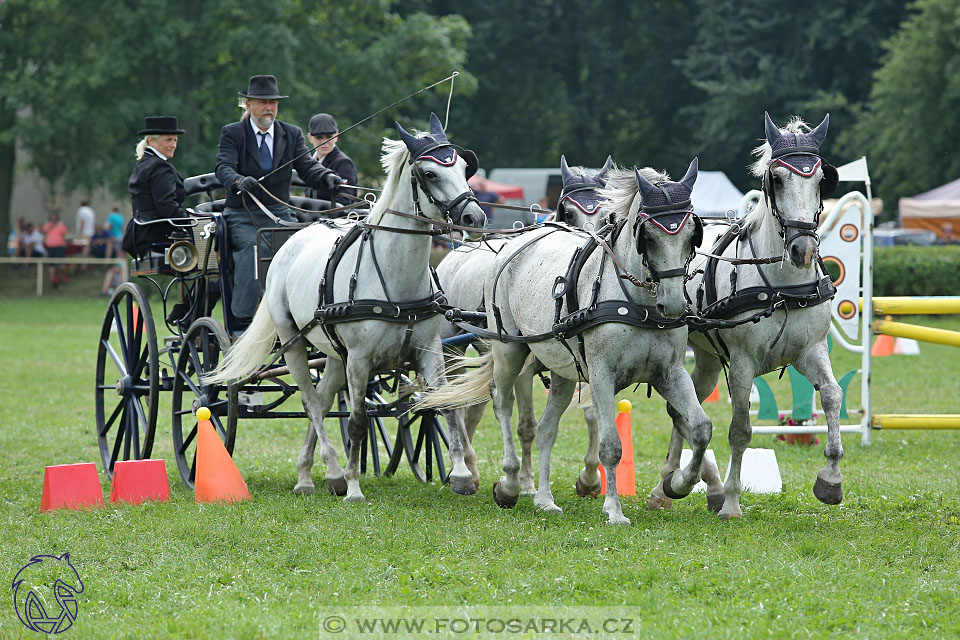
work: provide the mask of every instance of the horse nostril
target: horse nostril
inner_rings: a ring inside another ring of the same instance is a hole
[[[471,213],[464,213],[462,220],[463,226],[474,227],[474,228],[482,226],[478,223],[480,222],[479,218],[475,215]]]

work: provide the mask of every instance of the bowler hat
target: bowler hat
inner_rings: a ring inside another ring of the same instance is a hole
[[[290,96],[279,95],[277,83],[275,76],[271,75],[256,75],[250,77],[247,92],[242,91],[238,92],[241,97],[268,100],[286,98]]]
[[[331,115],[324,113],[320,113],[312,117],[309,123],[309,134],[316,136],[322,134],[332,134],[339,131],[336,121]]]
[[[149,116],[144,118],[144,129],[140,130],[137,135],[139,136],[155,134],[184,134],[185,130],[178,128],[178,121],[176,116]]]

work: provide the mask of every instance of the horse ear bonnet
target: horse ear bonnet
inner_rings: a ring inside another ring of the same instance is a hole
[[[836,168],[824,161],[820,154],[819,148],[825,138],[829,121],[828,113],[822,123],[809,133],[781,133],[773,126],[768,114],[764,114],[767,125],[767,137],[771,147],[771,164],[776,163],[803,177],[811,177],[818,168],[822,168],[823,176],[820,186],[821,197],[830,196],[837,187],[838,175]],[[769,193],[769,171],[764,174],[764,190]],[[776,140],[770,141],[774,129],[779,136]]]
[[[601,198],[598,191],[605,186],[606,181],[601,175],[603,171],[594,176],[587,174],[577,175],[570,171],[566,164],[565,158],[561,156],[561,174],[563,178],[561,193],[557,203],[558,221],[567,222],[563,205],[564,201],[568,201],[586,215],[591,216],[598,212],[601,204]],[[610,169],[605,165],[604,169]]]
[[[692,195],[692,188],[683,182],[668,181],[646,186],[639,181],[643,179],[637,171],[638,184],[640,184],[641,208],[638,214],[638,226],[636,230],[637,249],[642,255],[646,250],[646,238],[640,231],[640,225],[649,221],[670,235],[676,235],[691,217],[694,222],[694,231],[691,241],[692,249],[700,246],[703,239],[703,230],[702,221],[695,214],[691,199]],[[691,164],[691,169],[696,172],[696,165]],[[695,179],[695,173],[692,180],[688,181],[690,185]]]

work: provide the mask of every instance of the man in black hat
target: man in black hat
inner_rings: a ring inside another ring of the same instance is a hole
[[[324,166],[334,171],[350,185],[358,185],[357,171],[355,165],[351,159],[336,146],[339,132],[336,120],[330,115],[323,112],[312,117],[309,123],[308,137],[309,143],[316,148],[314,158]],[[341,198],[344,194],[356,196],[356,189],[342,188],[335,191],[321,188],[319,189],[309,188],[305,190],[306,197],[328,200],[335,206],[339,204],[346,205],[352,202],[352,198]]]
[[[258,228],[277,226],[252,198],[256,198],[276,217],[290,221],[296,220],[287,205],[293,168],[310,187],[333,190],[344,182],[341,177],[309,156],[302,131],[299,127],[276,120],[279,100],[288,96],[279,95],[276,78],[272,75],[258,75],[250,77],[248,90],[239,92],[245,112],[240,121],[222,127],[215,174],[226,189],[224,217],[227,224],[234,267],[231,310],[240,323],[249,322],[256,309],[259,291],[254,276],[254,263],[256,236]]]

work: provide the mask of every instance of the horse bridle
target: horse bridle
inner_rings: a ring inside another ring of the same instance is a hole
[[[810,236],[818,248],[820,240],[817,232],[820,216],[823,210],[823,196],[832,194],[837,185],[838,179],[837,169],[823,160],[817,147],[794,145],[777,150],[772,153],[763,177],[762,192],[769,202],[771,211],[780,226],[780,235],[784,240],[784,246],[788,247],[800,236]],[[816,158],[816,162],[808,173],[801,171],[785,162],[777,162],[781,166],[804,178],[815,176],[818,168],[823,170],[819,193],[819,205],[813,222],[807,222],[785,218],[777,203],[773,184],[772,165],[778,158],[789,155],[802,155]],[[789,230],[795,230],[791,235]]]
[[[441,211],[448,223],[459,223],[465,208],[471,202],[479,203],[472,189],[463,192],[449,200],[443,201],[433,195],[428,186],[419,164],[421,160],[427,159],[443,166],[450,166],[455,163],[461,154],[467,165],[465,177],[469,180],[476,172],[478,165],[476,154],[472,151],[444,141],[430,146],[423,150],[415,157],[411,156],[408,162],[411,166],[411,189],[416,212],[418,216],[431,220],[422,210],[418,196],[421,191],[430,203]],[[445,147],[451,147],[454,152],[451,161],[445,161],[429,155],[433,151]],[[455,208],[459,209],[454,213]]]
[[[652,206],[646,206],[642,205],[635,221],[633,230],[637,252],[641,255],[644,265],[650,273],[652,281],[659,283],[661,279],[687,275],[689,265],[702,241],[703,235],[703,225],[701,219],[695,213],[690,199],[676,203],[670,202],[671,198],[666,191],[661,189],[668,201],[666,205]],[[649,264],[645,237],[643,235],[643,227],[646,223],[651,221],[665,230],[664,226],[655,220],[658,218],[670,216],[680,214],[688,214],[679,225],[677,233],[691,217],[695,225],[694,234],[691,240],[691,247],[689,255],[683,267],[659,271]]]

